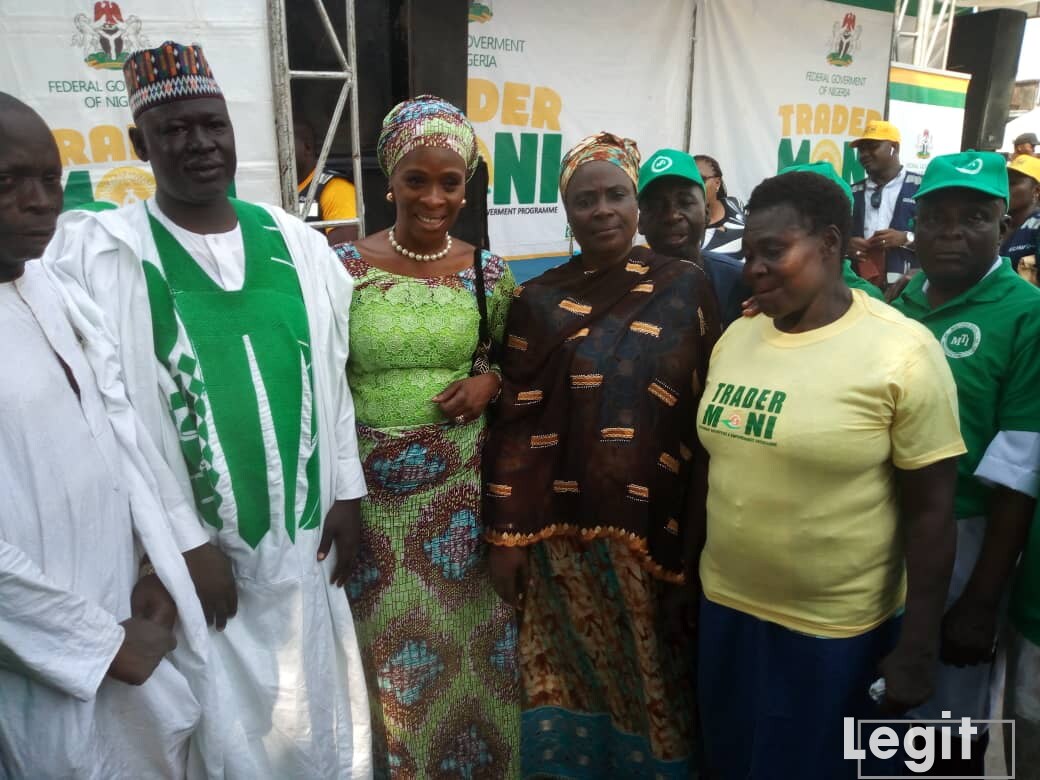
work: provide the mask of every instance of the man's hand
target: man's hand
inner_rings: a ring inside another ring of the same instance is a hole
[[[165,655],[175,649],[177,643],[170,630],[149,620],[136,617],[132,617],[121,623],[125,633],[124,639],[108,670],[108,676],[125,683],[133,685],[141,685],[150,677]]]
[[[344,587],[353,571],[360,544],[361,528],[360,499],[336,501],[330,509],[325,519],[317,556],[318,562],[326,559],[334,541],[336,546],[336,562],[329,582],[338,587]]]
[[[183,554],[184,559],[198,596],[208,625],[213,625],[219,632],[225,628],[227,620],[236,614],[238,605],[237,591],[230,561],[225,554],[212,544],[204,544]]]
[[[956,601],[945,614],[942,625],[942,641],[940,653],[941,659],[944,663],[960,667],[976,665],[989,662],[993,660],[997,631],[997,607],[967,601],[962,598]]]
[[[753,296],[741,302],[742,309],[741,313],[743,317],[754,317],[761,313],[759,306],[755,298]]]
[[[489,545],[489,568],[493,587],[500,597],[508,604],[517,609],[522,609],[529,575],[529,551],[527,547],[516,547]]]
[[[885,678],[886,694],[878,707],[886,717],[897,717],[922,704],[930,698],[934,691],[937,659],[934,651],[922,650],[897,645],[895,649],[880,662],[879,667],[879,674]]]
[[[848,254],[853,257],[864,257],[869,248],[868,240],[862,237],[853,237],[848,239]]]
[[[131,613],[132,617],[151,621],[172,631],[177,617],[177,606],[157,575],[153,573],[140,578],[131,593]]]
[[[902,231],[886,228],[875,232],[868,241],[868,245],[872,248],[891,249],[905,246],[909,243],[907,234]]]

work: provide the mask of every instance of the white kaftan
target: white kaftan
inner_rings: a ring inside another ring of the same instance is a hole
[[[180,667],[189,673],[203,665],[197,654],[204,651],[204,623],[176,542],[157,504],[140,495],[139,472],[130,477],[133,457],[109,420],[97,382],[63,312],[60,297],[37,262],[28,264],[21,279],[0,285],[0,541],[0,778],[183,778],[190,762],[198,777],[211,770],[191,739],[200,719],[200,707],[186,679],[170,660],[163,660],[144,686],[130,686],[105,676],[125,634],[119,623],[130,616],[130,598],[141,552],[152,555],[180,610],[182,654],[197,653]]]
[[[228,778],[343,778],[371,776],[371,734],[365,682],[353,623],[345,593],[328,582],[335,556],[320,564],[315,560],[321,529],[297,530],[295,544],[275,522],[254,550],[242,540],[234,518],[219,531],[207,526],[211,538],[232,558],[239,595],[239,610],[223,633],[211,632],[211,640],[227,686],[223,691],[229,716],[244,729],[247,760],[225,759]],[[162,495],[170,502],[192,502],[191,484],[162,387],[170,379],[155,355],[149,300],[142,260],[158,257],[146,209],[158,210],[152,201],[101,213],[73,212],[65,214],[44,259],[46,269],[63,288],[80,335],[91,348],[94,363],[125,378],[127,394],[146,427],[156,454],[168,468]],[[322,519],[335,500],[357,498],[366,493],[357,447],[352,398],[345,380],[352,281],[320,234],[276,208],[268,208],[280,229],[298,273],[310,331],[315,408],[317,414]]]

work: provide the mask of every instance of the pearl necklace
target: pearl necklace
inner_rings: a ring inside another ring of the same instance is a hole
[[[420,262],[430,262],[442,259],[447,256],[451,249],[452,245],[452,240],[451,236],[446,234],[446,244],[443,249],[435,253],[423,254],[418,253],[408,250],[398,243],[395,237],[394,229],[392,226],[388,233],[389,242],[394,251],[411,259]]]

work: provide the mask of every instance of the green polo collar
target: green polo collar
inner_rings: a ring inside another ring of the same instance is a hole
[[[971,288],[936,308],[932,308],[923,289],[927,279],[923,272],[915,275],[908,284],[901,297],[914,308],[926,314],[935,314],[951,308],[980,303],[987,303],[1001,300],[1005,295],[1005,289],[1009,279],[1017,276],[1011,265],[1009,258],[1001,257],[999,266],[988,274]]]

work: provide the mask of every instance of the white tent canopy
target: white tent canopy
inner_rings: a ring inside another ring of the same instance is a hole
[[[1026,132],[1031,132],[1040,133],[1040,108],[1037,108],[1016,118],[1007,123],[1005,131],[1003,144],[1000,151],[1011,152],[1013,149],[1013,139],[1019,135]]]

